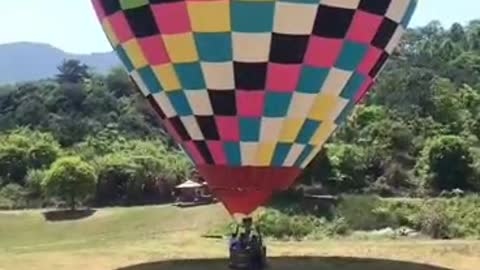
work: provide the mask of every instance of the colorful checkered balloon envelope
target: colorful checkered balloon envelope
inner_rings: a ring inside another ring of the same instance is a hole
[[[274,191],[287,188],[318,153],[331,134],[348,116],[357,102],[365,95],[404,33],[417,4],[415,0],[129,0],[91,0],[109,40],[133,80],[158,113],[165,127],[195,163],[200,173],[230,213],[249,214],[268,199]]]

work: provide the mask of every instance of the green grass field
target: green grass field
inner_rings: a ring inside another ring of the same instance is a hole
[[[0,270],[85,270],[183,270],[196,269],[215,270],[226,269],[226,240],[201,237],[211,228],[229,222],[229,217],[220,205],[181,209],[170,206],[120,208],[101,209],[88,218],[75,221],[47,222],[40,211],[28,211],[0,212]],[[268,240],[271,269],[281,269],[368,270],[478,270],[480,265],[480,242],[471,241],[383,240],[371,241],[339,240],[290,242]]]

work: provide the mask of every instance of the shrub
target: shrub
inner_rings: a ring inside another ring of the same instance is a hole
[[[30,170],[27,175],[26,180],[26,184],[25,186],[29,197],[41,197],[43,194],[42,187],[42,183],[46,177],[46,171],[42,170]]]
[[[445,239],[454,237],[454,233],[451,228],[452,224],[452,220],[450,220],[444,209],[437,204],[430,205],[429,204],[422,208],[422,212],[418,220],[419,226],[422,232],[427,235],[435,239]]]
[[[59,197],[66,201],[72,210],[74,210],[79,200],[83,200],[87,197],[94,194],[96,182],[96,175],[93,167],[92,167],[87,163],[81,160],[79,157],[72,156],[62,158],[56,161],[48,171],[46,176],[41,186],[47,195]]]
[[[7,210],[24,208],[26,205],[25,195],[25,191],[22,186],[19,185],[14,183],[12,183],[3,187],[0,191],[0,209],[5,209]]]
[[[381,204],[381,200],[378,196],[362,195],[346,195],[341,197],[340,201],[337,207],[337,214],[345,219],[352,229],[357,230],[370,230],[382,228],[384,224],[380,224],[378,221],[378,215],[373,211]]]
[[[465,140],[457,136],[439,136],[428,142],[423,151],[421,159],[418,165],[418,170],[424,179],[426,185],[437,193],[446,190],[461,189],[468,190],[473,188],[471,181],[474,175],[473,164],[473,157]]]
[[[265,235],[280,239],[291,238],[299,240],[306,237],[323,238],[332,237],[336,235],[343,235],[348,233],[349,228],[344,218],[336,219],[330,222],[324,218],[320,218],[309,215],[290,215],[280,212],[282,211],[269,209],[259,217],[258,223]]]

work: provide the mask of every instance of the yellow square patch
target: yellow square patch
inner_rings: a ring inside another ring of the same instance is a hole
[[[127,54],[135,69],[138,69],[144,67],[148,65],[148,63],[145,57],[139,44],[136,39],[133,39],[126,42],[122,45]]]
[[[163,90],[167,91],[180,90],[181,88],[177,75],[173,67],[174,66],[170,64],[166,64],[164,65],[154,66],[153,68],[154,72],[156,75],[163,88]]]
[[[320,126],[312,137],[310,141],[311,146],[312,145],[317,146],[323,145],[323,144],[329,137],[336,127],[336,124],[332,121],[324,121],[326,122],[322,122]]]
[[[191,20],[192,28],[194,32],[227,32],[231,30],[230,19],[230,1],[216,1],[187,1],[188,12]]]
[[[331,94],[319,94],[316,98],[314,102],[313,106],[309,114],[309,118],[314,120],[321,121],[331,120],[331,116],[334,112],[340,99],[339,97]]]
[[[282,130],[280,134],[280,141],[283,142],[294,142],[296,139],[304,122],[304,119],[292,119],[286,118],[285,120],[284,118]]]
[[[164,42],[168,53],[173,64],[174,63],[183,63],[194,62],[199,60],[195,44],[192,33],[182,33],[184,34],[163,35]]]
[[[119,43],[118,39],[116,35],[108,18],[105,18],[102,23],[103,28],[106,34],[108,39],[113,47],[116,47]]]
[[[262,143],[258,145],[257,160],[257,166],[266,166],[270,165],[275,149],[276,144],[274,143]]]

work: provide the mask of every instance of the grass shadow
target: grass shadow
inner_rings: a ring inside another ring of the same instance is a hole
[[[69,221],[74,220],[78,220],[86,218],[91,216],[95,214],[96,210],[90,209],[85,209],[83,210],[56,210],[44,212],[43,213],[44,218],[48,221],[53,222]]]
[[[445,268],[417,263],[377,259],[369,259],[345,257],[273,257],[268,259],[269,267],[266,269],[277,270],[289,270],[293,269],[312,270],[402,270],[454,270]],[[226,259],[188,259],[186,260],[176,260],[152,262],[120,268],[115,270],[229,270]]]

